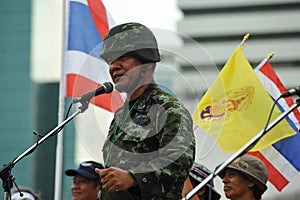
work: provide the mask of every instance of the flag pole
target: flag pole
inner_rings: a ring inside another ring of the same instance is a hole
[[[274,56],[275,52],[271,52],[273,53],[268,54],[268,60],[269,60]]]
[[[67,32],[66,25],[66,17],[68,9],[66,1],[63,1],[62,10],[63,11],[62,18],[63,22],[62,27],[62,48],[61,52],[62,56],[61,63],[61,75],[59,91],[58,116],[58,124],[62,123],[64,119],[65,95],[65,82],[63,66],[64,66],[64,61],[65,49],[66,41],[65,36]],[[54,200],[58,200],[62,199],[62,179],[63,157],[63,128],[57,135],[56,155],[55,170],[55,177]]]
[[[298,99],[294,105],[291,106],[289,110],[283,113],[278,117],[269,125],[263,130],[254,137],[241,148],[228,159],[215,168],[215,170],[205,179],[184,197],[183,196],[182,200],[187,200],[191,198],[202,188],[207,184],[223,170],[238,157],[244,154],[250,149],[266,134],[273,128],[281,121],[298,107],[300,106],[300,99]]]
[[[257,66],[255,69],[259,69],[261,67],[268,61],[272,58],[274,58],[272,57],[276,54],[273,52],[269,54],[268,55],[268,56],[261,61]]]
[[[245,42],[249,39],[250,35],[250,33],[247,33],[243,38],[243,39],[239,45],[239,46],[243,46]]]

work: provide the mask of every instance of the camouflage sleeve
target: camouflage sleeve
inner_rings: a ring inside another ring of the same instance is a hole
[[[192,120],[188,111],[177,102],[175,103],[169,103],[162,105],[156,115],[155,122],[155,127],[159,142],[158,156],[147,163],[142,164],[135,169],[131,171],[137,183],[141,193],[142,199],[177,199],[181,198],[181,191],[185,180],[188,175],[189,171],[194,160],[195,149],[195,144],[192,126]]]

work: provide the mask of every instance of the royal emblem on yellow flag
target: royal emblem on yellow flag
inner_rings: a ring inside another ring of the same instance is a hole
[[[219,74],[214,82],[205,94],[192,114],[194,123],[201,127],[215,139],[224,152],[233,152],[238,150],[261,131],[265,128],[266,123],[273,104],[273,101],[261,83],[247,59],[242,51],[242,46],[238,46]],[[295,134],[295,132],[290,126],[286,120],[283,120],[278,124],[261,139],[251,151],[255,151],[263,149],[284,138]],[[277,118],[281,113],[276,106],[271,117],[271,122]]]

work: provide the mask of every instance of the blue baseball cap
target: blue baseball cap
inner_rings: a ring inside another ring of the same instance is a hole
[[[65,171],[65,174],[68,176],[74,176],[79,174],[80,175],[90,179],[98,179],[101,177],[95,172],[95,168],[103,169],[104,168],[103,165],[94,161],[87,161],[80,163],[80,164],[78,169],[69,169]]]

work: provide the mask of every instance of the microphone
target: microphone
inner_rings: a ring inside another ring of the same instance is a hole
[[[103,86],[101,86],[96,89],[81,96],[74,99],[73,99],[72,103],[85,102],[89,101],[92,98],[99,95],[106,93],[111,93],[113,90],[113,84],[109,82],[106,82],[101,85]]]
[[[285,92],[281,94],[280,98],[283,98],[295,95],[298,95],[300,98],[300,86],[294,88],[292,88]]]

